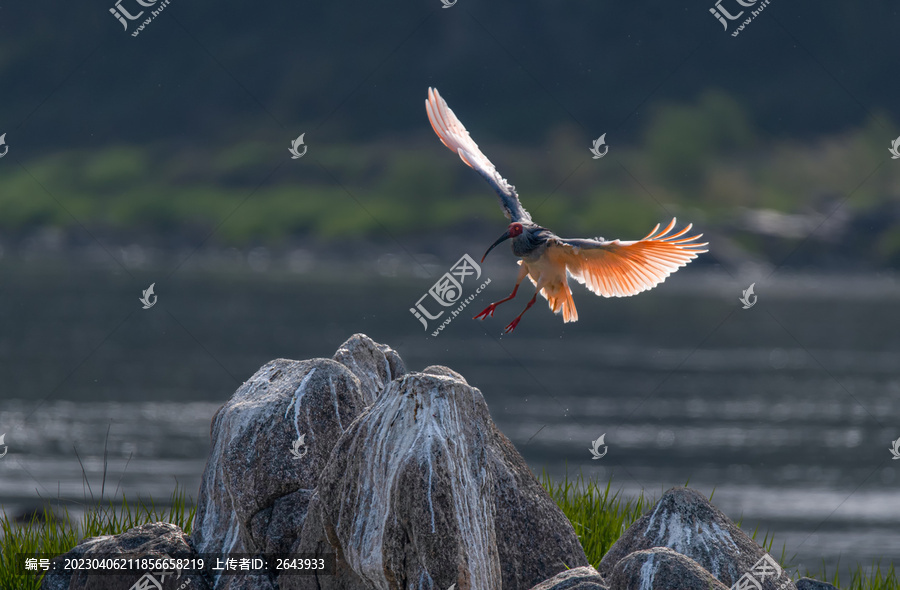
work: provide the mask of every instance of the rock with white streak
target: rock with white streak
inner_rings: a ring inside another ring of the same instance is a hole
[[[763,590],[792,590],[796,588],[779,566],[775,572],[770,571],[774,562],[761,547],[698,492],[689,488],[672,488],[664,494],[651,511],[633,524],[617,541],[604,556],[598,568],[599,572],[608,580],[618,562],[632,553],[657,547],[667,547],[694,560],[727,587],[733,586],[742,576],[753,575],[753,571],[769,574],[756,576]]]
[[[445,366],[439,365],[432,365],[425,368],[422,373],[450,377],[462,382],[468,384],[467,379],[459,373]]]
[[[361,384],[361,390],[365,398],[366,405],[371,405],[391,381],[407,373],[404,363],[398,353],[388,346],[377,343],[364,334],[355,334],[339,347],[334,356],[334,360],[344,365],[357,376]]]
[[[590,566],[585,566],[567,570],[533,587],[531,590],[608,590],[604,580],[596,570]]]
[[[652,549],[637,551],[620,560],[615,566],[610,577],[610,590],[727,590],[729,589],[695,561],[668,548],[658,547]]]
[[[301,538],[290,553],[295,554],[322,556],[328,554],[336,554],[336,571],[332,574],[315,575],[289,578],[283,576],[280,580],[280,586],[282,590],[370,590],[372,586],[359,577],[348,563],[345,557],[340,551],[340,544],[336,538],[330,538],[325,529],[322,519],[321,503],[317,492],[311,500],[301,536]]]
[[[337,556],[338,576],[280,578],[282,590],[364,588],[389,589],[445,589],[455,584],[457,590],[525,590],[571,567],[587,566],[587,560],[570,523],[542,487],[511,443],[494,425],[480,391],[455,378],[414,372],[392,382],[379,398],[342,436],[319,480],[316,518],[308,518],[296,552],[310,552],[329,544]]]
[[[202,480],[192,540],[199,553],[218,555],[285,552],[296,542],[302,529],[308,506],[320,473],[341,433],[364,411],[371,393],[364,394],[358,378],[344,365],[329,359],[301,361],[279,359],[268,363],[256,372],[215,415],[212,426],[212,448]],[[242,576],[218,576],[215,590],[249,587]]]

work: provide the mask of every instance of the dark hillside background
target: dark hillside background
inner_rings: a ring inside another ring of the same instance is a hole
[[[747,119],[769,137],[811,138],[856,128],[873,113],[896,114],[898,90],[897,58],[879,54],[875,40],[895,37],[898,11],[895,3],[772,2],[770,24],[733,40],[708,13],[710,2],[582,3],[562,5],[534,2],[458,4],[463,10],[440,10],[439,2],[237,3],[172,0],[166,26],[155,22],[140,38],[131,39],[107,10],[113,4],[105,0],[80,3],[10,3],[3,7],[0,44],[4,129],[36,136],[50,135],[59,149],[127,142],[140,143],[200,136],[226,141],[278,125],[325,129],[347,141],[367,141],[421,133],[423,89],[432,84],[444,89],[455,105],[469,105],[467,122],[482,137],[520,143],[546,141],[547,129],[570,124],[617,132],[622,139],[639,140],[639,120],[658,101],[692,102],[708,87],[716,87],[737,98]],[[74,121],[66,105],[79,105],[80,117]]]

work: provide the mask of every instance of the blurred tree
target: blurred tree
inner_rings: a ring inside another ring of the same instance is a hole
[[[710,90],[703,93],[696,103],[663,103],[656,106],[651,121],[645,132],[645,143],[652,168],[660,180],[687,194],[701,195],[701,184],[709,168],[725,157],[741,150],[748,150],[754,142],[754,133],[745,111],[736,100],[717,90]]]

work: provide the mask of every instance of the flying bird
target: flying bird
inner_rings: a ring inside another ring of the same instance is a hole
[[[539,294],[545,298],[554,313],[562,313],[564,322],[573,322],[579,319],[568,281],[569,275],[595,294],[606,297],[626,297],[651,289],[706,250],[707,243],[697,243],[702,234],[682,237],[692,229],[690,224],[679,232],[671,234],[676,222],[674,218],[661,232],[659,223],[646,237],[636,241],[606,240],[602,238],[586,239],[566,239],[535,223],[520,202],[514,186],[499,174],[436,89],[429,88],[426,109],[430,123],[443,144],[458,155],[464,163],[482,175],[496,192],[505,215],[511,222],[506,231],[485,252],[482,263],[491,250],[506,240],[512,240],[512,250],[520,266],[514,289],[509,296],[491,304],[473,319],[492,317],[497,306],[514,298],[523,279],[527,276],[535,286],[535,292],[523,311],[506,327],[505,334],[514,331],[525,312],[533,306]]]

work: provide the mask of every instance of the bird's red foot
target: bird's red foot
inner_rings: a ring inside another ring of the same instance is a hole
[[[488,317],[492,317],[495,310],[498,304],[496,303],[491,303],[490,305],[477,315],[472,318],[475,319],[480,319],[484,320]]]
[[[517,317],[507,326],[504,332],[506,334],[512,333],[516,328],[521,319],[521,317]]]

